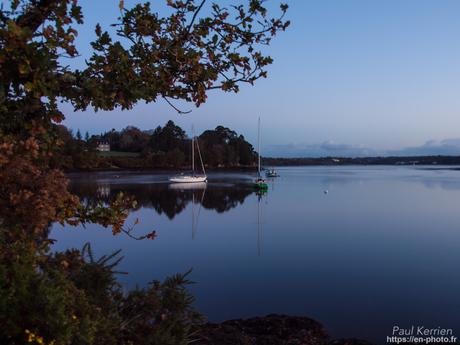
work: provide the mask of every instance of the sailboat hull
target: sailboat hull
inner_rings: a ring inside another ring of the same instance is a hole
[[[185,176],[177,176],[169,178],[169,181],[175,183],[200,183],[207,182],[207,177],[205,176],[189,176],[183,175]]]
[[[254,185],[255,188],[259,190],[267,190],[268,188],[268,184],[264,182],[255,182]]]

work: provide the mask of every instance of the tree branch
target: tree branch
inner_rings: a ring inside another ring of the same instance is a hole
[[[28,7],[30,8],[16,19],[16,24],[22,27],[26,27],[30,28],[32,32],[35,32],[40,26],[56,8],[60,0],[40,0],[34,6]]]
[[[195,11],[190,23],[187,29],[187,34],[189,34],[198,14],[201,10],[206,1],[207,0],[202,0],[201,4],[198,7],[196,11]]]
[[[163,96],[163,99],[175,110],[180,114],[186,114],[191,113],[192,110],[184,111],[183,111],[179,109],[170,102],[167,97]]]

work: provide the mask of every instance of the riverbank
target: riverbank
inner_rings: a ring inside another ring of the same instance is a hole
[[[424,165],[460,165],[460,156],[410,156],[406,157],[361,157],[357,158],[343,157],[300,158],[280,158],[262,157],[262,165],[266,167],[295,166],[341,166],[354,165],[359,166],[374,165],[383,165],[396,166],[407,165],[411,166]],[[178,166],[165,164],[157,165],[141,157],[107,156],[109,157],[97,157],[97,164],[89,164],[83,167],[75,168],[74,167],[63,169],[67,172],[87,172],[110,171],[173,171],[185,171],[190,170],[190,166],[186,165]],[[257,167],[254,163],[254,165],[231,165],[205,166],[207,171],[256,171]]]
[[[264,157],[262,160],[263,165],[268,166],[308,166],[361,165],[444,165],[460,165],[460,156],[444,156],[439,155],[435,156],[398,156],[376,157],[328,157],[310,158],[306,157],[302,158],[280,158]]]
[[[241,319],[231,320],[218,324],[209,323],[203,326],[197,336],[197,340],[194,344],[201,345],[281,345],[371,345],[373,344],[365,340],[355,339],[332,339],[328,334],[324,327],[318,322],[307,317],[288,316],[284,315],[273,314],[263,317],[257,317],[246,319]]]
[[[178,173],[183,172],[190,171],[190,167],[173,168],[157,167],[159,168],[151,167],[128,167],[124,168],[111,166],[113,167],[94,168],[76,169],[66,169],[65,172],[67,174],[82,173],[89,173],[93,172],[97,173],[112,172],[139,173],[146,174],[150,172],[155,173]],[[229,167],[216,167],[206,168],[206,172],[257,172],[257,166],[231,166]]]

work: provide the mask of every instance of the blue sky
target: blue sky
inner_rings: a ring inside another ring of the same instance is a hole
[[[304,155],[321,155],[338,149],[344,154],[358,155],[364,152],[396,152],[404,148],[438,147],[441,154],[444,143],[458,143],[452,139],[460,138],[460,9],[460,1],[394,0],[380,1],[358,0],[324,0],[318,1],[290,0],[288,17],[292,23],[288,30],[277,37],[268,51],[275,61],[269,68],[269,78],[258,82],[254,87],[244,86],[239,94],[212,92],[207,103],[196,109],[192,104],[181,105],[186,109],[194,109],[190,115],[179,115],[163,102],[148,105],[140,104],[130,111],[95,112],[74,113],[68,105],[62,107],[67,117],[65,124],[71,128],[92,133],[133,125],[146,129],[153,128],[171,119],[187,130],[194,124],[197,132],[221,124],[237,130],[255,144],[257,129],[257,116],[262,117],[263,149],[267,154],[286,155],[295,150]],[[118,0],[91,1],[80,0],[86,19],[85,26],[80,28],[79,46],[84,57],[88,50],[88,42],[94,37],[93,27],[98,22],[107,27],[118,16]],[[276,11],[278,1],[269,0],[269,7]],[[161,0],[154,0],[152,4],[162,4]],[[124,1],[128,6],[136,1]]]

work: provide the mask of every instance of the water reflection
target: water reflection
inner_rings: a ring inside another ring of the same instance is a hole
[[[261,211],[262,213],[261,204],[263,199],[266,195],[267,194],[266,190],[259,190],[256,192],[257,198],[257,251],[259,258],[261,254],[261,216],[262,218]],[[274,185],[274,183],[273,182],[272,185],[272,189]]]
[[[249,184],[239,184],[217,183],[211,185],[211,188],[207,188],[207,184],[178,184],[158,183],[144,184],[112,183],[105,181],[101,182],[96,180],[96,181],[82,183],[74,182],[71,185],[72,192],[79,196],[86,204],[93,205],[100,201],[109,202],[114,199],[118,193],[122,192],[128,196],[132,196],[138,203],[136,209],[145,208],[153,209],[160,215],[164,214],[170,219],[172,219],[186,209],[188,203],[197,204],[208,210],[213,210],[219,213],[223,213],[243,204],[246,198],[255,191]]]
[[[192,191],[192,206],[191,204],[192,212],[192,218],[191,222],[192,230],[192,239],[194,239],[197,231],[200,212],[202,207],[206,191],[207,183],[202,182],[200,183],[180,183],[170,184],[169,188],[176,191]],[[195,197],[195,190],[200,192],[196,194],[201,194],[201,196],[196,195],[198,198]]]
[[[193,280],[198,283],[191,287],[198,309],[212,321],[276,313],[283,313],[310,316],[322,322],[334,338],[359,337],[382,343],[395,324],[415,324],[453,328],[459,325],[460,255],[460,214],[457,209],[460,198],[460,172],[452,170],[426,170],[410,167],[310,167],[306,168],[280,168],[281,177],[269,182],[270,187],[266,195],[257,195],[252,188],[250,175],[213,173],[206,186],[167,185],[167,174],[94,173],[72,181],[73,191],[89,202],[108,201],[121,191],[136,198],[140,204],[128,220],[140,219],[139,231],[158,229],[158,241],[128,241],[124,236],[114,236],[93,224],[78,228],[55,226],[50,236],[57,239],[55,250],[80,247],[89,240],[100,255],[122,248],[125,258],[120,269],[130,274],[120,278],[126,287],[147,284],[153,277],[161,279],[175,272],[183,272],[193,267]]]

